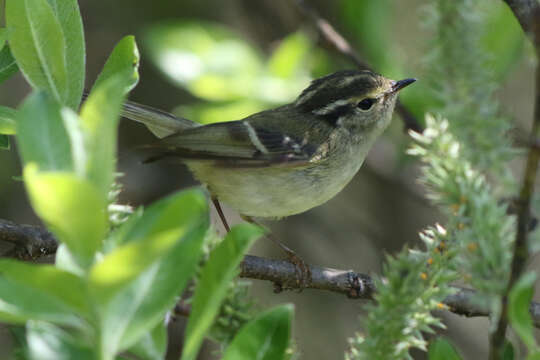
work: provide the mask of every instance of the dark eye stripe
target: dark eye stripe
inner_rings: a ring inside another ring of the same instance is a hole
[[[370,109],[376,101],[376,99],[370,98],[366,98],[364,99],[358,103],[357,107],[365,111]]]
[[[317,115],[318,117],[323,119],[329,123],[335,127],[339,118],[351,112],[352,108],[351,104],[346,104],[337,107],[326,113]]]

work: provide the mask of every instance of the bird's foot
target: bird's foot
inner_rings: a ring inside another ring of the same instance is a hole
[[[296,279],[296,287],[298,290],[300,292],[311,284],[312,278],[311,270],[308,264],[299,256],[292,250],[284,245],[280,243],[282,248],[285,252],[288,260],[293,266],[294,264]]]

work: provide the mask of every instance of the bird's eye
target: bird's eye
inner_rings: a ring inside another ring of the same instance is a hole
[[[376,99],[370,98],[366,98],[364,99],[358,103],[357,107],[364,111],[370,109],[376,101]]]

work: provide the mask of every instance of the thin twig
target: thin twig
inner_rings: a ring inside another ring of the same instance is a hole
[[[325,41],[333,47],[339,53],[346,57],[358,68],[372,70],[372,68],[359,56],[357,52],[343,36],[325,19],[312,7],[304,0],[295,0],[298,7],[315,25]],[[400,115],[405,125],[405,130],[412,130],[419,133],[423,133],[423,127],[409,110],[398,100],[396,104],[396,110]]]
[[[502,310],[495,330],[490,337],[490,351],[489,358],[493,360],[502,358],[502,352],[504,348],[506,330],[508,326],[508,302],[507,295],[525,270],[529,255],[527,240],[530,220],[530,205],[534,190],[538,165],[540,158],[540,148],[532,145],[529,149],[522,185],[517,203],[517,228],[512,261],[510,278],[506,290],[506,294],[502,300]],[[524,32],[528,35],[536,49],[537,59],[540,59],[540,5],[537,0],[505,0],[519,22]],[[540,72],[537,66],[536,73],[536,84],[535,107],[533,123],[530,135],[530,142],[533,143],[540,136]]]
[[[347,297],[355,299],[372,299],[375,288],[370,275],[360,274],[351,270],[347,271],[320,267],[307,264],[311,273],[311,281],[305,288],[324,290],[345,294]],[[241,268],[240,277],[270,281],[274,283],[274,288],[275,292],[292,289],[299,289],[302,285],[297,280],[297,272],[294,265],[288,261],[263,258],[255,256],[246,255],[240,267]]]

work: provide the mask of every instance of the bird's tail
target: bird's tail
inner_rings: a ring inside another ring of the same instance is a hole
[[[198,126],[198,124],[190,120],[179,117],[167,112],[148,106],[129,101],[126,101],[123,105],[121,113],[121,116],[144,124],[156,137],[161,138],[165,137],[186,129]],[[89,95],[86,91],[83,95],[83,101],[85,101]]]

